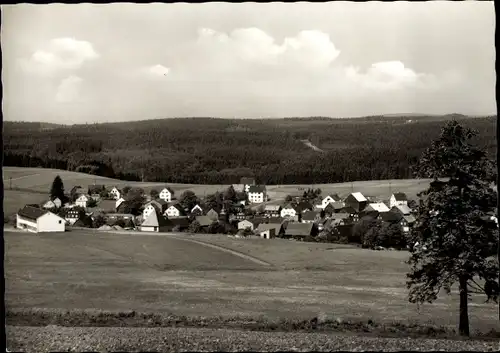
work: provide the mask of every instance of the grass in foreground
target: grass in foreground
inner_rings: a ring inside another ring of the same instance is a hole
[[[224,246],[272,263],[270,268],[219,250],[166,235],[148,235],[104,234],[96,232],[76,232],[36,235],[6,232],[5,239],[6,306],[9,311],[36,308],[59,310],[87,310],[93,308],[104,311],[150,313],[183,317],[231,318],[242,317],[251,320],[262,318],[271,322],[282,320],[300,322],[316,317],[330,317],[375,322],[382,325],[398,322],[402,325],[429,325],[455,327],[458,316],[458,295],[443,296],[433,304],[425,305],[418,311],[415,305],[408,303],[405,285],[406,252],[378,252],[329,244],[308,244],[278,239],[270,241],[263,240],[235,239],[219,236],[198,236],[198,240],[224,242]],[[470,309],[471,327],[485,332],[498,327],[497,308],[494,304],[484,304],[484,296],[472,298]]]

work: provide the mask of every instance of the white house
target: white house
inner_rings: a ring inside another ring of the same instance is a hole
[[[262,203],[266,201],[266,190],[265,186],[258,185],[253,185],[249,187],[248,192],[248,198],[251,204],[252,203]]]
[[[389,203],[389,207],[392,208],[395,206],[400,205],[408,205],[408,201],[407,197],[405,193],[393,193],[391,197]]]
[[[164,187],[159,194],[159,198],[165,201],[166,202],[171,202],[173,193],[173,190],[168,187]]]
[[[239,222],[238,223],[238,230],[243,230],[248,228],[253,231],[254,229],[254,224],[251,222],[247,220],[243,220]]]
[[[109,193],[112,198],[116,200],[119,200],[121,198],[122,194],[121,190],[116,187],[113,187],[113,188]]]
[[[328,195],[322,200],[321,205],[317,205],[318,209],[319,208],[325,209],[328,204],[336,202],[341,201],[340,197],[337,196],[339,195]]]
[[[125,199],[124,199],[120,197],[115,203],[115,210],[119,208],[117,207],[119,207],[121,203],[125,202]]]
[[[64,232],[66,223],[63,218],[49,211],[29,206],[25,206],[23,209],[19,210],[16,216],[16,228],[38,233],[43,232]]]
[[[168,223],[162,215],[156,210],[155,211],[148,215],[148,216],[143,222],[140,227],[141,232],[142,231],[157,232],[162,232],[167,230],[167,227]]]
[[[290,204],[288,204],[282,208],[280,214],[282,218],[292,218],[296,217],[298,212],[297,211],[295,207]]]
[[[184,211],[180,205],[176,204],[169,206],[164,213],[164,215],[170,218],[179,217],[184,216]]]
[[[85,194],[82,194],[77,198],[75,202],[76,206],[79,206],[85,208],[87,207],[87,204],[90,200],[90,196]]]
[[[162,200],[158,201],[155,200],[151,201],[147,204],[146,205],[143,211],[143,219],[145,219],[156,209],[161,213],[159,214],[163,214],[167,207],[167,203],[166,203]]]
[[[72,225],[80,218],[80,214],[78,210],[69,210],[66,212],[65,219],[66,223],[70,225]]]

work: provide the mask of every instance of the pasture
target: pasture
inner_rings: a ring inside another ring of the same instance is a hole
[[[187,316],[308,319],[320,315],[388,322],[412,322],[456,325],[458,316],[458,296],[455,290],[452,296],[443,295],[433,304],[424,305],[419,312],[416,305],[408,303],[405,282],[407,252],[376,252],[345,245],[304,243],[285,240],[237,239],[221,235],[111,234],[88,230],[53,234],[37,235],[5,231],[5,246],[6,308],[91,309],[168,313]],[[487,329],[498,326],[497,307],[493,304],[484,304],[484,296],[473,297],[470,307],[471,328]],[[205,246],[203,242],[214,245]]]
[[[48,197],[49,190],[56,175],[60,175],[63,181],[65,190],[69,191],[72,187],[79,185],[85,188],[95,183],[110,186],[123,187],[127,185],[141,187],[148,193],[153,188],[159,190],[166,185],[170,186],[178,198],[186,189],[194,192],[200,197],[219,191],[224,191],[230,185],[212,185],[190,184],[162,183],[132,182],[113,179],[81,173],[54,169],[10,167],[4,167],[3,176],[4,185],[8,188],[11,182],[13,188],[26,189],[27,195],[23,195],[24,191],[17,193],[28,203],[36,203],[40,196],[37,196],[35,201],[29,201],[33,195],[27,191],[42,192],[46,192]],[[370,196],[385,200],[388,200],[393,192],[404,192],[412,199],[417,199],[416,194],[428,186],[429,180],[425,179],[404,179],[398,180],[357,181],[350,183],[302,185],[266,185],[270,199],[270,203],[282,203],[286,196],[290,194],[301,194],[302,190],[312,187],[321,189],[324,196],[332,193],[336,193],[343,197],[354,191],[361,192],[366,196]],[[13,198],[7,197],[4,202],[6,214],[16,212],[19,207],[11,207],[8,203]]]
[[[34,192],[14,190],[9,190],[5,189],[4,192],[4,198],[3,202],[4,208],[4,212],[5,216],[9,216],[14,215],[16,212],[27,204],[39,204],[43,202],[48,200],[48,192],[45,194]]]

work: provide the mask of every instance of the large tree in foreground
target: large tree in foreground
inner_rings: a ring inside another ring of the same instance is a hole
[[[470,141],[477,133],[462,126],[457,121],[447,122],[442,129],[441,134],[423,154],[414,171],[416,177],[432,178],[431,186],[420,194],[420,204],[416,223],[411,233],[409,240],[412,245],[418,243],[418,246],[411,246],[410,269],[408,276],[409,301],[415,303],[434,302],[442,288],[450,295],[452,285],[458,283],[460,300],[459,331],[461,335],[469,336],[468,301],[472,289],[479,290],[491,296],[491,288],[497,288],[498,270],[498,263],[495,256],[498,240],[498,228],[493,218],[497,201],[497,193],[491,187],[491,164],[484,151],[473,146]]]

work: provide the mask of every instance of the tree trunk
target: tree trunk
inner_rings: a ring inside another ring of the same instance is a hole
[[[461,336],[469,336],[469,328],[468,305],[468,300],[467,281],[467,277],[462,276],[459,280],[460,304],[459,328],[459,332]]]

